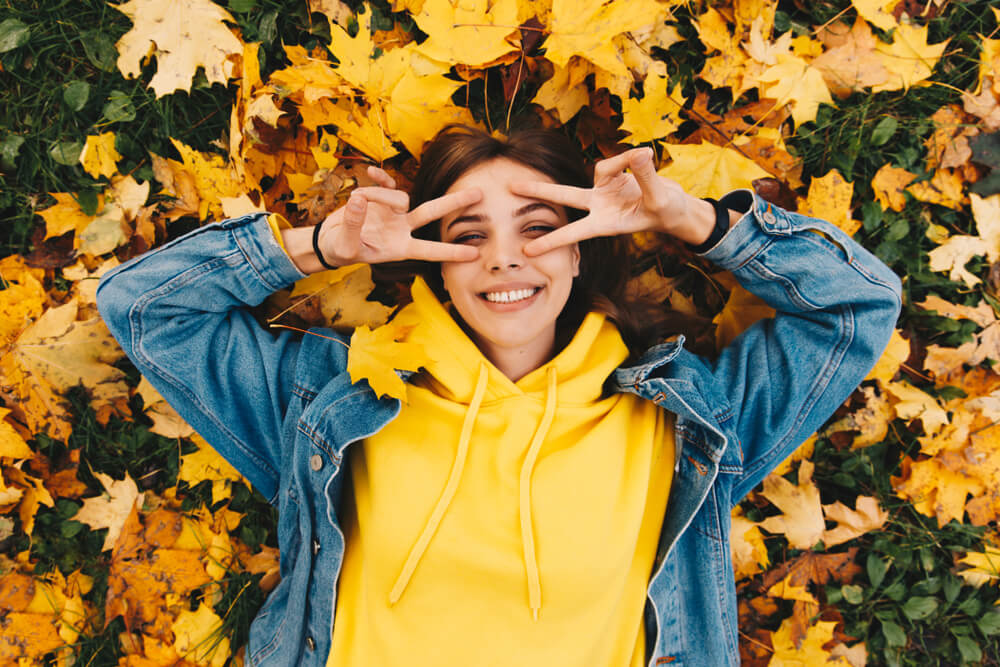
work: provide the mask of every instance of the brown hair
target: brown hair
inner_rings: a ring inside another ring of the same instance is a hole
[[[558,131],[539,129],[517,130],[505,138],[499,138],[472,127],[452,124],[442,130],[425,146],[410,194],[410,209],[445,194],[449,187],[469,169],[494,159],[505,158],[539,171],[561,184],[589,188],[594,183],[585,166],[585,159],[572,141]],[[580,271],[574,282],[568,301],[557,321],[557,349],[565,347],[589,311],[601,312],[616,324],[633,357],[637,357],[664,334],[661,306],[648,300],[627,296],[626,287],[631,274],[630,259],[626,241],[620,237],[597,237],[580,242]],[[413,262],[412,271],[421,275],[442,302],[448,299],[441,278],[439,263]],[[440,225],[432,223],[415,232],[416,237],[433,240],[440,240]],[[566,209],[570,222],[585,216],[587,211]]]

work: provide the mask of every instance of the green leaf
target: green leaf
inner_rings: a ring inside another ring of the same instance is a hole
[[[91,216],[96,215],[99,200],[97,194],[94,190],[83,190],[77,194],[77,202],[84,214]]]
[[[898,123],[895,118],[888,116],[878,122],[873,131],[871,137],[871,143],[875,146],[880,146],[885,144],[895,133],[898,128]]]
[[[109,98],[102,111],[104,118],[111,122],[129,122],[135,119],[136,115],[136,111],[129,96],[121,91],[115,90],[110,93]]]
[[[978,643],[970,637],[964,636],[958,636],[956,640],[959,651],[964,662],[978,662],[982,660],[983,656],[982,651]]]
[[[840,590],[844,598],[851,604],[857,605],[862,603],[863,599],[863,588],[858,585],[843,585]]]
[[[1000,634],[1000,612],[988,612],[981,617],[975,620],[976,625],[983,634],[987,636],[998,634]]]
[[[980,612],[982,605],[980,601],[975,597],[969,597],[958,606],[959,611],[971,617],[977,616]]]
[[[22,136],[12,134],[8,134],[0,143],[0,170],[7,171],[13,171],[16,165],[16,161],[19,151],[25,140]]]
[[[882,582],[889,567],[888,563],[884,561],[873,553],[868,555],[866,562],[866,568],[869,580],[874,588],[878,588]]]
[[[907,593],[906,585],[902,581],[898,581],[885,588],[884,593],[885,596],[893,600],[898,601],[903,599]]]
[[[101,70],[110,72],[115,69],[118,54],[114,42],[105,34],[97,30],[93,30],[81,35],[81,41],[86,55],[91,64]]]
[[[29,41],[30,35],[30,29],[26,24],[16,18],[11,18],[0,22],[0,53],[4,53],[12,50],[24,45]]]
[[[76,521],[64,521],[59,525],[61,535],[66,538],[71,538],[78,534],[84,527],[84,524]]]
[[[881,622],[882,632],[888,646],[895,647],[902,647],[906,645],[907,639],[903,628],[894,622],[882,620]]]
[[[78,164],[80,154],[83,148],[82,142],[78,141],[58,141],[50,143],[49,156],[60,165],[71,166]]]
[[[924,597],[916,596],[908,599],[902,606],[903,613],[911,620],[918,620],[926,618],[935,612],[938,607],[938,600],[933,597]]]
[[[233,13],[243,13],[248,12],[256,8],[257,5],[256,0],[229,0],[228,7]]]
[[[278,11],[273,11],[264,15],[261,19],[258,28],[260,38],[264,43],[269,44],[273,43],[276,39],[278,34],[277,25]]]
[[[862,205],[862,219],[865,231],[870,233],[881,226],[883,218],[883,210],[880,204],[874,199],[866,200]]]
[[[63,93],[63,100],[70,109],[74,111],[80,111],[85,105],[89,98],[90,90],[90,84],[85,81],[79,80],[68,83],[64,88]]]

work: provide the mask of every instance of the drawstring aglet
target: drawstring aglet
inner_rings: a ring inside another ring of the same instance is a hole
[[[539,608],[535,607],[532,610],[533,619],[534,621],[538,621],[539,615]]]

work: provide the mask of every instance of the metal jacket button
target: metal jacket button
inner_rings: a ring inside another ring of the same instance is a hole
[[[315,650],[316,646],[315,647],[315,642],[311,636],[307,636],[305,640],[306,645],[307,647],[310,651]]]
[[[313,471],[319,471],[323,465],[323,461],[321,456],[317,454],[313,454],[310,459],[310,466]]]
[[[320,543],[319,541],[314,539],[312,543],[312,549],[313,555],[315,555],[319,552],[320,548]]]

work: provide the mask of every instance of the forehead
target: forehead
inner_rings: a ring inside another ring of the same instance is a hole
[[[464,173],[448,188],[447,192],[451,192],[474,187],[481,188],[485,199],[492,194],[503,194],[514,196],[509,189],[509,184],[518,181],[534,181],[552,183],[556,182],[544,173],[521,163],[505,158],[496,158],[475,166]]]

